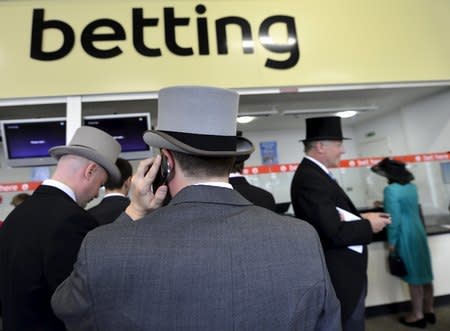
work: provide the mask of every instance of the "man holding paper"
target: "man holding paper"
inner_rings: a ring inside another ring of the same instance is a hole
[[[317,117],[306,119],[306,137],[303,141],[305,148],[305,156],[296,171],[291,184],[291,199],[296,217],[311,223],[316,229],[321,239],[330,276],[338,298],[341,303],[343,331],[364,331],[364,303],[367,287],[367,250],[366,245],[372,241],[372,234],[381,231],[390,221],[389,215],[382,213],[366,213],[360,215],[350,199],[334,179],[329,169],[339,165],[340,157],[344,153],[343,140],[348,139],[342,136],[340,117]]]

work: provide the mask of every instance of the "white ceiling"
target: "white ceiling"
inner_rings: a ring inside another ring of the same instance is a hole
[[[418,87],[374,89],[317,92],[291,93],[255,96],[241,96],[241,112],[275,109],[281,113],[284,110],[313,110],[309,113],[298,115],[276,115],[259,117],[254,121],[248,124],[240,124],[239,127],[242,131],[258,131],[262,130],[295,129],[304,126],[304,118],[309,117],[327,114],[334,114],[335,112],[324,113],[320,110],[327,109],[356,108],[374,108],[374,110],[365,111],[352,118],[344,120],[351,125],[395,110],[417,101],[450,90],[450,86],[435,86],[433,87]]]
[[[324,109],[371,107],[377,109],[364,112],[350,119],[345,120],[347,125],[352,125],[400,108],[416,101],[450,90],[450,83],[437,86],[425,86],[357,89],[332,91],[283,93],[263,94],[245,94],[240,96],[240,113],[258,113],[270,111],[277,113],[273,115],[258,117],[253,122],[246,124],[239,124],[238,128],[243,131],[256,131],[294,129],[304,126],[304,118],[317,115],[325,115],[319,110]],[[113,101],[83,103],[83,115],[96,115],[116,113],[150,112],[153,125],[157,116],[157,100],[147,100]],[[48,104],[44,105],[10,106],[0,107],[0,120],[8,119],[65,116],[65,104]],[[312,110],[312,113],[297,115],[280,115],[284,110]]]

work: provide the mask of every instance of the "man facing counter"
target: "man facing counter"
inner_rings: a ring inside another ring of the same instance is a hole
[[[291,185],[291,195],[292,203],[296,217],[311,223],[317,230],[321,239],[329,272],[333,285],[342,307],[342,321],[344,331],[357,331],[364,330],[364,302],[367,284],[366,272],[367,266],[367,250],[366,245],[372,241],[372,234],[381,231],[390,221],[386,214],[380,213],[368,213],[360,215],[350,199],[332,177],[329,168],[338,166],[340,158],[344,151],[342,130],[339,117],[317,117],[306,119],[306,137],[304,141],[306,155],[295,172]]]

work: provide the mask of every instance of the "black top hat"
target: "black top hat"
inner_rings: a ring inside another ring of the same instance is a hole
[[[341,118],[336,116],[332,116],[328,117],[324,117],[306,118],[306,137],[303,142],[323,140],[339,140],[350,139],[342,136],[341,122]]]
[[[406,165],[402,162],[393,159],[385,158],[377,164],[371,167],[371,170],[375,173],[387,178],[391,181],[398,182],[404,184],[408,183],[414,179],[413,174],[406,169]]]

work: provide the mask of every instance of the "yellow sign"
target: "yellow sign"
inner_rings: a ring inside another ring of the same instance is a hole
[[[241,88],[426,81],[444,81],[450,78],[450,0],[388,0],[366,1],[357,0],[217,1],[49,1],[0,1],[0,99],[37,96],[75,95],[158,91],[163,86],[186,84]]]

